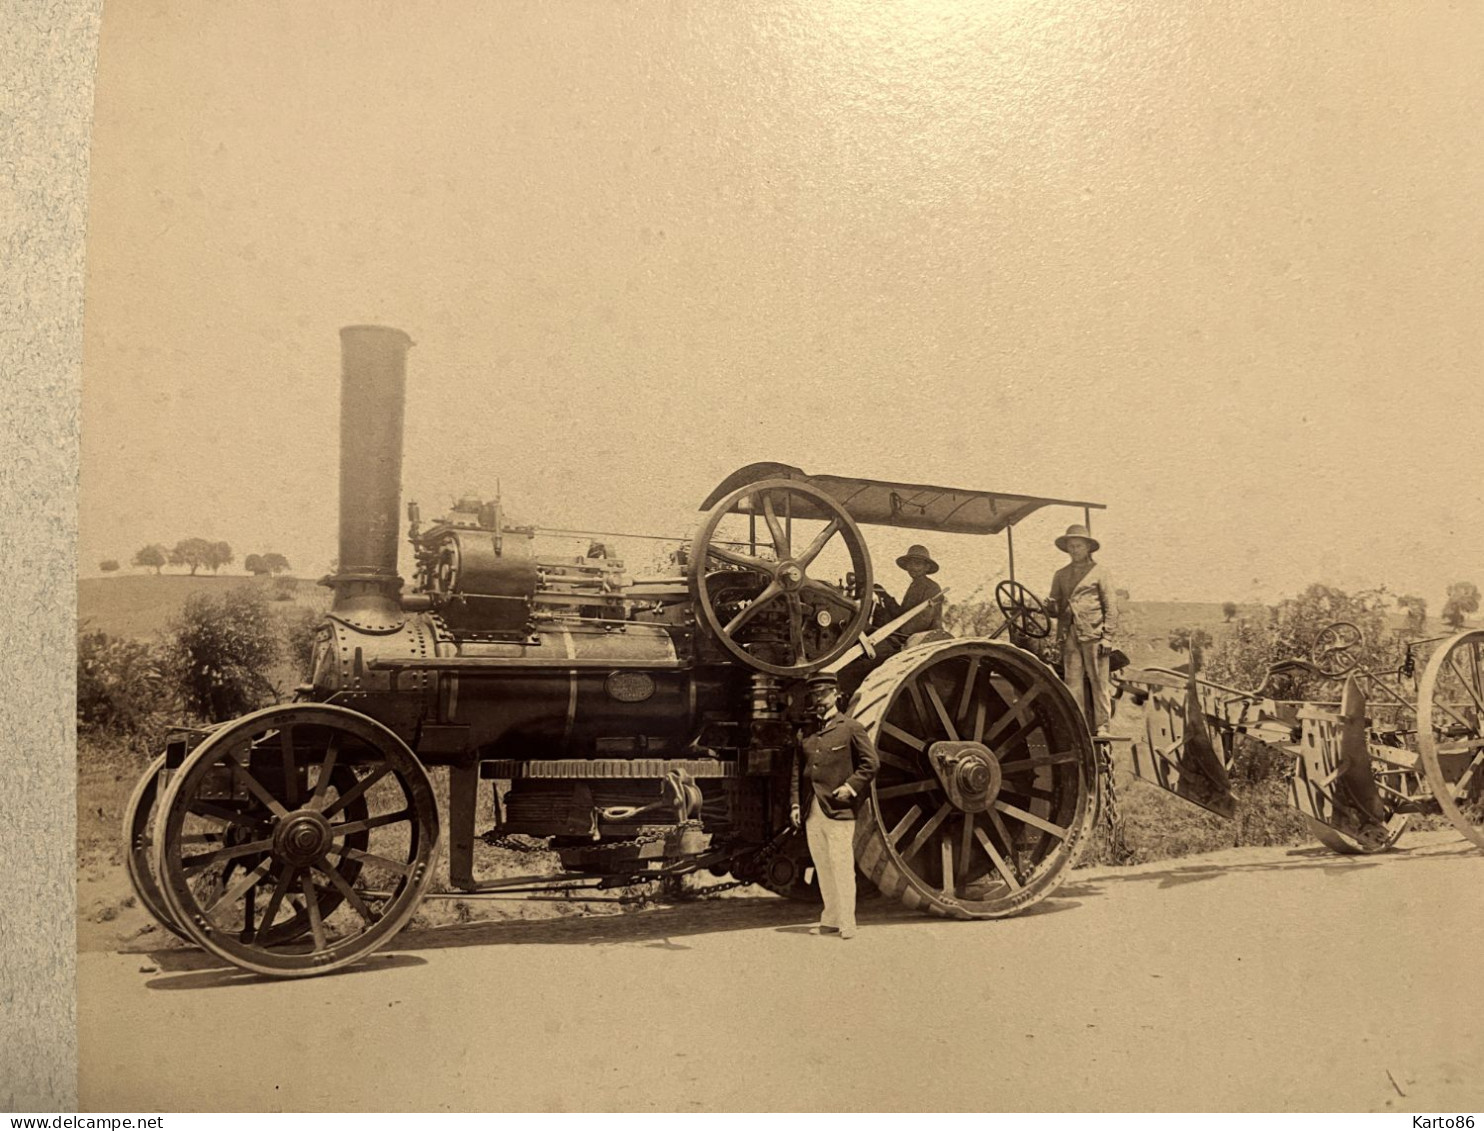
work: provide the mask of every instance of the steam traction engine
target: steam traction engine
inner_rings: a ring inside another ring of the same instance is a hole
[[[596,544],[585,558],[543,558],[534,552],[536,531],[506,524],[498,504],[467,500],[427,527],[409,507],[416,576],[406,588],[397,570],[406,335],[383,327],[343,329],[339,572],[326,580],[335,594],[315,647],[312,677],[296,699],[214,727],[182,731],[138,786],[127,819],[129,870],[141,900],[169,930],[248,970],[288,977],[321,973],[365,957],[409,921],[431,881],[443,833],[429,767],[446,767],[450,884],[463,892],[530,889],[535,881],[477,877],[475,840],[537,838],[560,857],[562,874],[539,878],[545,887],[622,886],[702,870],[805,896],[808,852],[787,818],[805,675],[834,669],[881,753],[880,775],[863,804],[855,842],[859,870],[885,894],[937,915],[984,919],[1012,914],[1049,894],[1072,864],[1094,819],[1097,761],[1083,720],[1069,692],[1034,655],[1003,641],[925,634],[883,660],[885,641],[916,609],[883,624],[862,523],[947,532],[998,533],[1052,500],[814,476],[777,464],[745,467],[716,489],[672,576],[632,578]],[[1044,634],[1045,621],[1014,586],[1000,592],[1008,625]]]

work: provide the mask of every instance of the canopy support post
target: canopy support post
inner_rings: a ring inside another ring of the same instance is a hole
[[[1013,525],[1006,528],[1009,568],[1009,580],[1014,581],[1015,577],[1014,552],[1013,539]]]

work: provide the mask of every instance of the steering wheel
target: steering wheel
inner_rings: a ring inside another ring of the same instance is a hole
[[[1029,590],[1018,582],[1006,580],[996,585],[995,596],[997,606],[1013,631],[1031,639],[1044,639],[1050,634],[1051,624],[1049,615],[1043,603]]]
[[[691,583],[698,613],[713,637],[732,656],[755,669],[779,676],[801,677],[839,658],[851,647],[868,624],[872,610],[872,578],[870,558],[862,534],[852,518],[833,498],[814,487],[789,479],[771,479],[743,486],[718,502],[707,517],[693,543]],[[836,586],[808,575],[808,569],[837,535],[844,541],[862,598],[857,602]],[[760,541],[755,554],[717,537],[722,521],[732,514],[763,518],[771,544]],[[793,546],[788,517],[826,518],[825,524],[804,547]],[[734,613],[731,607],[737,603],[737,573],[751,573],[761,588]]]
[[[1357,667],[1364,639],[1362,630],[1352,622],[1335,622],[1323,629],[1316,639],[1310,654],[1311,660],[1321,673],[1330,678],[1338,678]]]

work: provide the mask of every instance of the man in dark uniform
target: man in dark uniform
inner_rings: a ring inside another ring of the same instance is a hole
[[[810,709],[818,721],[818,731],[802,740],[799,757],[808,793],[801,813],[799,764],[792,775],[791,819],[795,827],[804,824],[812,860],[825,905],[817,933],[837,933],[846,940],[856,935],[854,836],[856,825],[855,811],[878,770],[879,756],[863,725],[838,710],[839,687],[834,675],[818,674],[810,677],[806,684]]]

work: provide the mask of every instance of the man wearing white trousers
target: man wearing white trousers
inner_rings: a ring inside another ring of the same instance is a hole
[[[804,803],[808,809],[802,816],[812,861],[825,904],[817,932],[849,939],[856,935],[854,836],[856,825],[855,810],[878,769],[878,754],[863,725],[838,710],[839,687],[834,675],[811,675],[806,684],[810,709],[818,721],[818,731],[802,740],[799,759],[809,791]],[[792,775],[792,821],[796,828],[801,822],[799,765]]]

